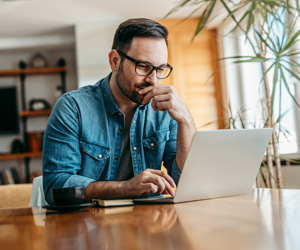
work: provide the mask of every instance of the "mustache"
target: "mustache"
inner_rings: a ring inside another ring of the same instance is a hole
[[[152,85],[146,82],[144,83],[138,83],[133,86],[136,88],[144,88],[149,86]]]

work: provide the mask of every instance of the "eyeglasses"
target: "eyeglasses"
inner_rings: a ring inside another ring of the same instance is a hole
[[[151,64],[146,62],[138,61],[130,57],[124,53],[118,50],[117,52],[123,57],[129,60],[134,63],[135,63],[135,70],[136,74],[143,76],[147,76],[151,74],[155,69],[156,71],[156,75],[158,79],[164,79],[168,77],[172,71],[173,69],[173,67],[169,65],[169,64],[157,67],[152,65]]]

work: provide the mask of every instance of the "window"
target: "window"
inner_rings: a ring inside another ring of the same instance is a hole
[[[245,63],[237,64],[233,62],[236,60],[227,60],[225,63],[225,73],[227,92],[228,98],[232,112],[231,116],[234,118],[231,123],[231,126],[253,128],[263,127],[264,120],[263,119],[261,103],[264,97],[264,87],[261,81],[263,75],[260,63]],[[280,105],[279,85],[276,89],[274,115],[275,120],[279,119],[279,113],[281,113],[280,125],[281,131],[279,134],[279,154],[285,154],[299,152],[299,138],[300,124],[299,109],[295,104],[285,88],[282,86],[281,105]],[[238,31],[228,34],[231,27],[227,26],[221,30],[223,47],[224,57],[230,57],[239,55],[250,56],[255,56],[250,44],[245,43],[245,37],[243,33]],[[296,81],[290,74],[286,74],[287,81],[292,92],[296,94],[296,98],[300,101],[300,88],[295,88]],[[279,28],[273,31],[278,34],[283,31]],[[267,56],[272,58],[272,53]],[[271,71],[269,77],[273,74]],[[242,123],[240,120],[242,117]]]

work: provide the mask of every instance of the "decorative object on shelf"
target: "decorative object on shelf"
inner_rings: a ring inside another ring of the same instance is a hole
[[[56,88],[55,93],[54,91],[55,100],[57,101],[62,94],[63,94],[62,87],[63,86],[58,85]]]
[[[25,147],[24,143],[20,140],[18,139],[16,139],[12,142],[11,151],[13,154],[16,153],[20,153],[25,152]]]
[[[32,152],[40,152],[41,150],[41,132],[39,131],[35,131],[37,132],[27,132],[28,143],[28,147],[31,153]]]
[[[29,65],[31,66],[29,67],[35,68],[39,68],[48,67],[49,65],[48,61],[44,55],[38,52],[38,53],[35,54],[30,61]]]
[[[22,69],[23,69],[27,68],[27,64],[23,61],[21,60],[19,63],[19,68]]]
[[[11,174],[13,180],[13,184],[19,184],[21,183],[20,179],[19,174],[15,167],[11,167],[10,169],[9,167],[9,170]]]
[[[2,172],[0,172],[0,185],[5,185],[5,183],[4,176]]]
[[[57,63],[58,68],[59,67],[63,67],[66,66],[66,62],[64,58],[60,58]]]
[[[29,104],[29,108],[31,111],[36,110],[47,110],[51,108],[51,106],[46,100],[42,99],[32,99]]]
[[[40,131],[40,151],[43,151],[43,147],[44,135],[44,131]]]

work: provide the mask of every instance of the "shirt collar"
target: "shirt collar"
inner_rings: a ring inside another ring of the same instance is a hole
[[[113,114],[121,112],[122,113],[116,103],[113,96],[109,85],[109,81],[112,74],[111,72],[106,78],[104,78],[101,84],[101,88],[103,96],[104,103],[107,115],[113,115]]]

